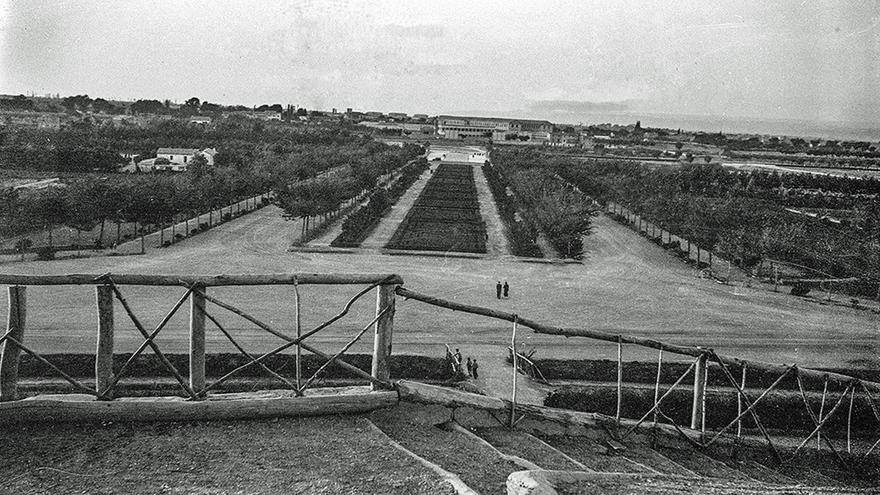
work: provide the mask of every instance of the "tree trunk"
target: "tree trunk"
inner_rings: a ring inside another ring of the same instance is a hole
[[[79,229],[75,229],[77,230],[76,243],[78,254],[81,254],[80,249],[81,248],[80,244],[81,240],[81,232]]]
[[[164,244],[164,227],[162,223],[159,224],[160,234],[160,243],[159,247],[162,247]]]
[[[212,224],[212,217],[213,209],[209,210],[209,228]]]
[[[121,235],[121,221],[117,221],[116,224],[117,229],[116,230],[116,244],[118,245],[120,241]]]
[[[184,237],[188,237],[190,232],[188,224],[189,222],[189,214],[187,214],[185,220],[185,233]]]
[[[53,246],[53,237],[52,233],[53,227],[54,226],[50,225],[48,230],[48,234],[49,248],[51,249]]]
[[[105,228],[105,223],[106,219],[102,218],[101,222],[101,226],[98,239],[99,239],[99,245],[103,246],[103,240]]]

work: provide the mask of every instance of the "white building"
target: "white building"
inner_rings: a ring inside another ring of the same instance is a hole
[[[154,161],[154,171],[168,171],[181,172],[186,171],[189,163],[197,154],[204,156],[209,166],[214,166],[214,157],[217,152],[215,148],[207,148],[203,150],[182,148],[158,148],[156,160],[163,158],[170,162],[167,164],[156,164]]]
[[[437,133],[440,137],[449,139],[484,138],[497,142],[513,141],[520,142],[527,142],[533,144],[543,144],[549,141],[553,126],[551,122],[534,120],[473,117],[468,117],[441,115],[437,117],[436,126]]]

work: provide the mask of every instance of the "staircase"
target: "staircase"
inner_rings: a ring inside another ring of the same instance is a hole
[[[402,404],[392,410],[379,411],[370,415],[370,421],[394,440],[416,455],[457,476],[471,491],[456,490],[458,493],[502,494],[603,493],[702,493],[706,494],[765,493],[826,494],[880,493],[876,471],[873,478],[859,478],[851,472],[842,472],[830,456],[826,462],[808,462],[809,466],[795,463],[780,467],[766,451],[741,448],[734,453],[729,446],[701,450],[672,438],[651,438],[647,435],[618,443],[605,431],[583,428],[578,431],[526,421],[512,430],[482,413],[460,409],[455,412],[441,407]]]

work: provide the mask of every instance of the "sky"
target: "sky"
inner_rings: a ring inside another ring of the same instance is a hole
[[[77,94],[122,99],[185,100],[190,97],[226,104],[280,103],[328,110],[332,108],[432,114],[459,113],[547,118],[559,122],[574,122],[588,115],[605,115],[619,112],[784,119],[861,124],[880,124],[880,1],[591,1],[297,1],[77,1],[0,0],[0,93]]]

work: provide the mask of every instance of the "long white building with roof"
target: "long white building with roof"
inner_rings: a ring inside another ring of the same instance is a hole
[[[440,115],[436,121],[436,131],[439,136],[446,139],[491,138],[493,142],[528,142],[536,144],[543,144],[549,141],[553,128],[553,124],[547,121],[523,119],[513,119]]]

